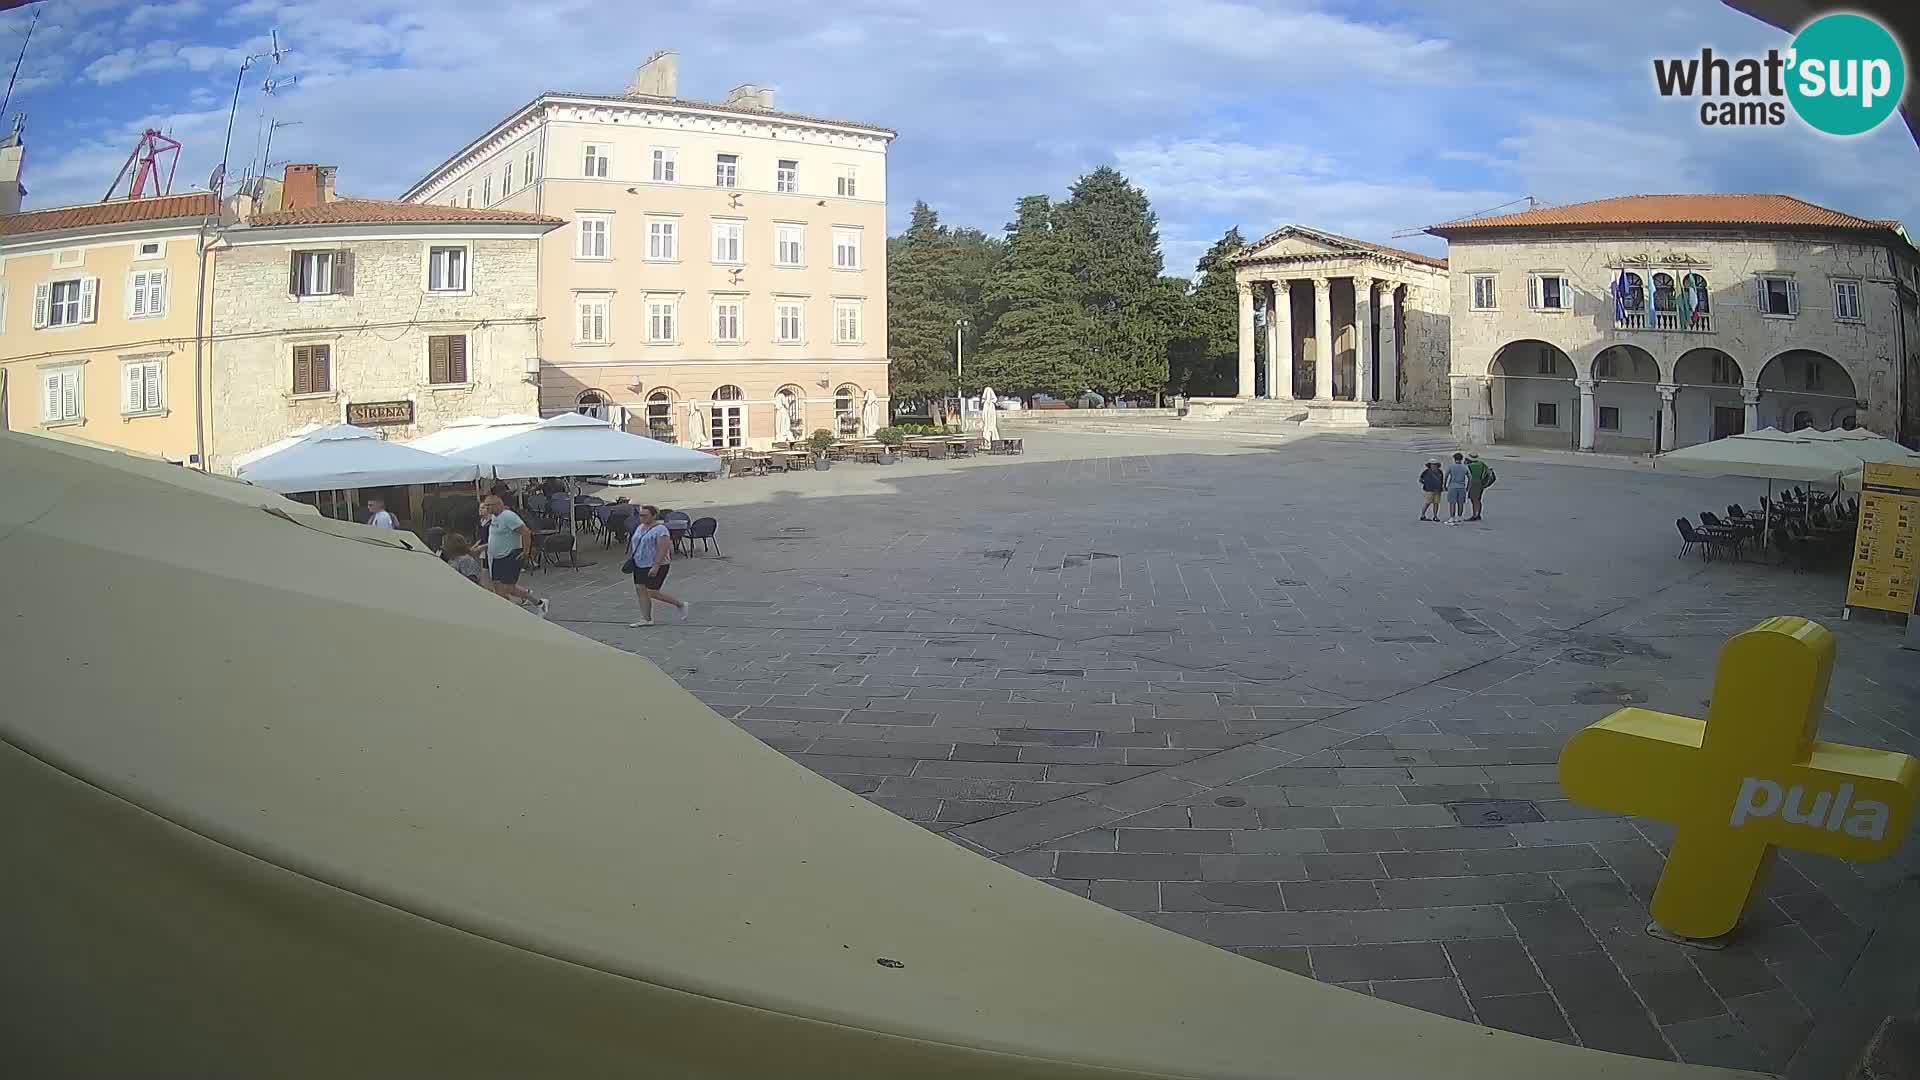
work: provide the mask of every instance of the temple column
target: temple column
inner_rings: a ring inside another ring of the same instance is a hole
[[[1254,285],[1250,281],[1239,284],[1238,376],[1237,397],[1251,398],[1255,390],[1255,350]]]
[[[1373,279],[1369,276],[1360,275],[1353,278],[1355,314],[1353,322],[1356,342],[1354,401],[1367,402],[1377,400],[1373,389],[1374,361],[1372,342],[1372,328],[1373,320],[1372,303]]]
[[[1760,429],[1759,416],[1759,404],[1761,393],[1758,388],[1743,388],[1742,395],[1745,411],[1744,422],[1745,432],[1751,433]]]
[[[1401,367],[1397,337],[1398,325],[1398,290],[1395,282],[1383,279],[1379,310],[1380,328],[1380,352],[1378,363],[1381,374],[1380,401],[1397,403],[1400,399]]]
[[[1578,450],[1589,453],[1594,449],[1596,428],[1596,405],[1594,393],[1596,381],[1589,378],[1575,380],[1580,393],[1579,439]]]
[[[1656,388],[1661,401],[1660,422],[1660,437],[1659,444],[1661,452],[1671,451],[1678,448],[1676,441],[1677,424],[1674,401],[1678,386],[1671,384],[1658,384]]]
[[[1272,298],[1269,309],[1268,397],[1277,400],[1293,400],[1293,337],[1290,319],[1291,315],[1290,280],[1282,279],[1272,283]]]
[[[1333,338],[1331,314],[1330,291],[1331,282],[1329,278],[1322,276],[1313,278],[1315,306],[1315,400],[1332,400],[1333,392]]]

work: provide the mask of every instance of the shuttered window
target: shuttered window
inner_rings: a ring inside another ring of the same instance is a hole
[[[289,271],[289,294],[299,297],[338,295],[351,295],[353,291],[353,265],[351,252],[344,250],[324,251],[296,251],[291,253]]]
[[[164,315],[166,308],[166,271],[162,269],[136,270],[129,274],[127,294],[127,315],[131,318],[146,318]]]
[[[428,378],[431,385],[460,385],[468,383],[468,368],[467,337],[463,335],[435,335],[428,338]]]
[[[293,394],[297,396],[328,393],[332,392],[330,345],[300,345],[293,348],[292,364],[293,376]]]
[[[76,366],[43,371],[43,401],[42,420],[47,423],[77,422],[83,419],[81,385],[82,369]]]
[[[163,391],[163,362],[159,360],[130,361],[123,365],[123,414],[131,416],[158,413],[164,410]]]
[[[34,302],[34,325],[36,329],[74,325],[94,322],[97,314],[97,278],[86,277],[36,284]]]

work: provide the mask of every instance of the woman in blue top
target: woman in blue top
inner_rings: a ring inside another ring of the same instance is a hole
[[[627,624],[632,628],[639,628],[653,625],[652,609],[654,600],[658,600],[677,609],[683,619],[687,615],[690,605],[663,592],[661,588],[668,573],[672,552],[671,533],[667,526],[659,521],[657,508],[651,504],[639,507],[639,519],[629,542],[628,555],[635,587],[641,610],[641,620]]]

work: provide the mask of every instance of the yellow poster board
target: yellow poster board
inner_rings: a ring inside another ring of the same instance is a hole
[[[1920,468],[1882,463],[1868,463],[1863,470],[1863,492],[1846,603],[1848,607],[1866,607],[1909,615],[1915,609],[1916,577],[1920,575]]]

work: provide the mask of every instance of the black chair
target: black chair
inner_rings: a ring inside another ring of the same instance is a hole
[[[685,542],[689,544],[695,541],[701,542],[704,548],[716,554],[721,554],[715,536],[717,529],[717,520],[712,517],[702,517],[691,522],[685,536]]]
[[[1789,565],[1796,574],[1811,569],[1813,561],[1813,552],[1809,545],[1784,527],[1776,527],[1773,532],[1772,548],[1779,553],[1779,558],[1782,565]]]
[[[1675,558],[1682,557],[1697,550],[1705,559],[1708,555],[1708,540],[1699,534],[1686,518],[1676,518],[1676,526],[1684,543]]]
[[[540,566],[544,567],[549,563],[557,563],[562,556],[565,560],[565,565],[576,570],[580,568],[577,552],[576,535],[568,532],[559,532],[542,537],[539,544],[539,550],[541,555]]]
[[[1703,530],[1711,540],[1718,542],[1723,549],[1729,550],[1736,560],[1742,556],[1742,550],[1746,537],[1745,530],[1736,528],[1727,524],[1711,512],[1702,511],[1700,515]]]

